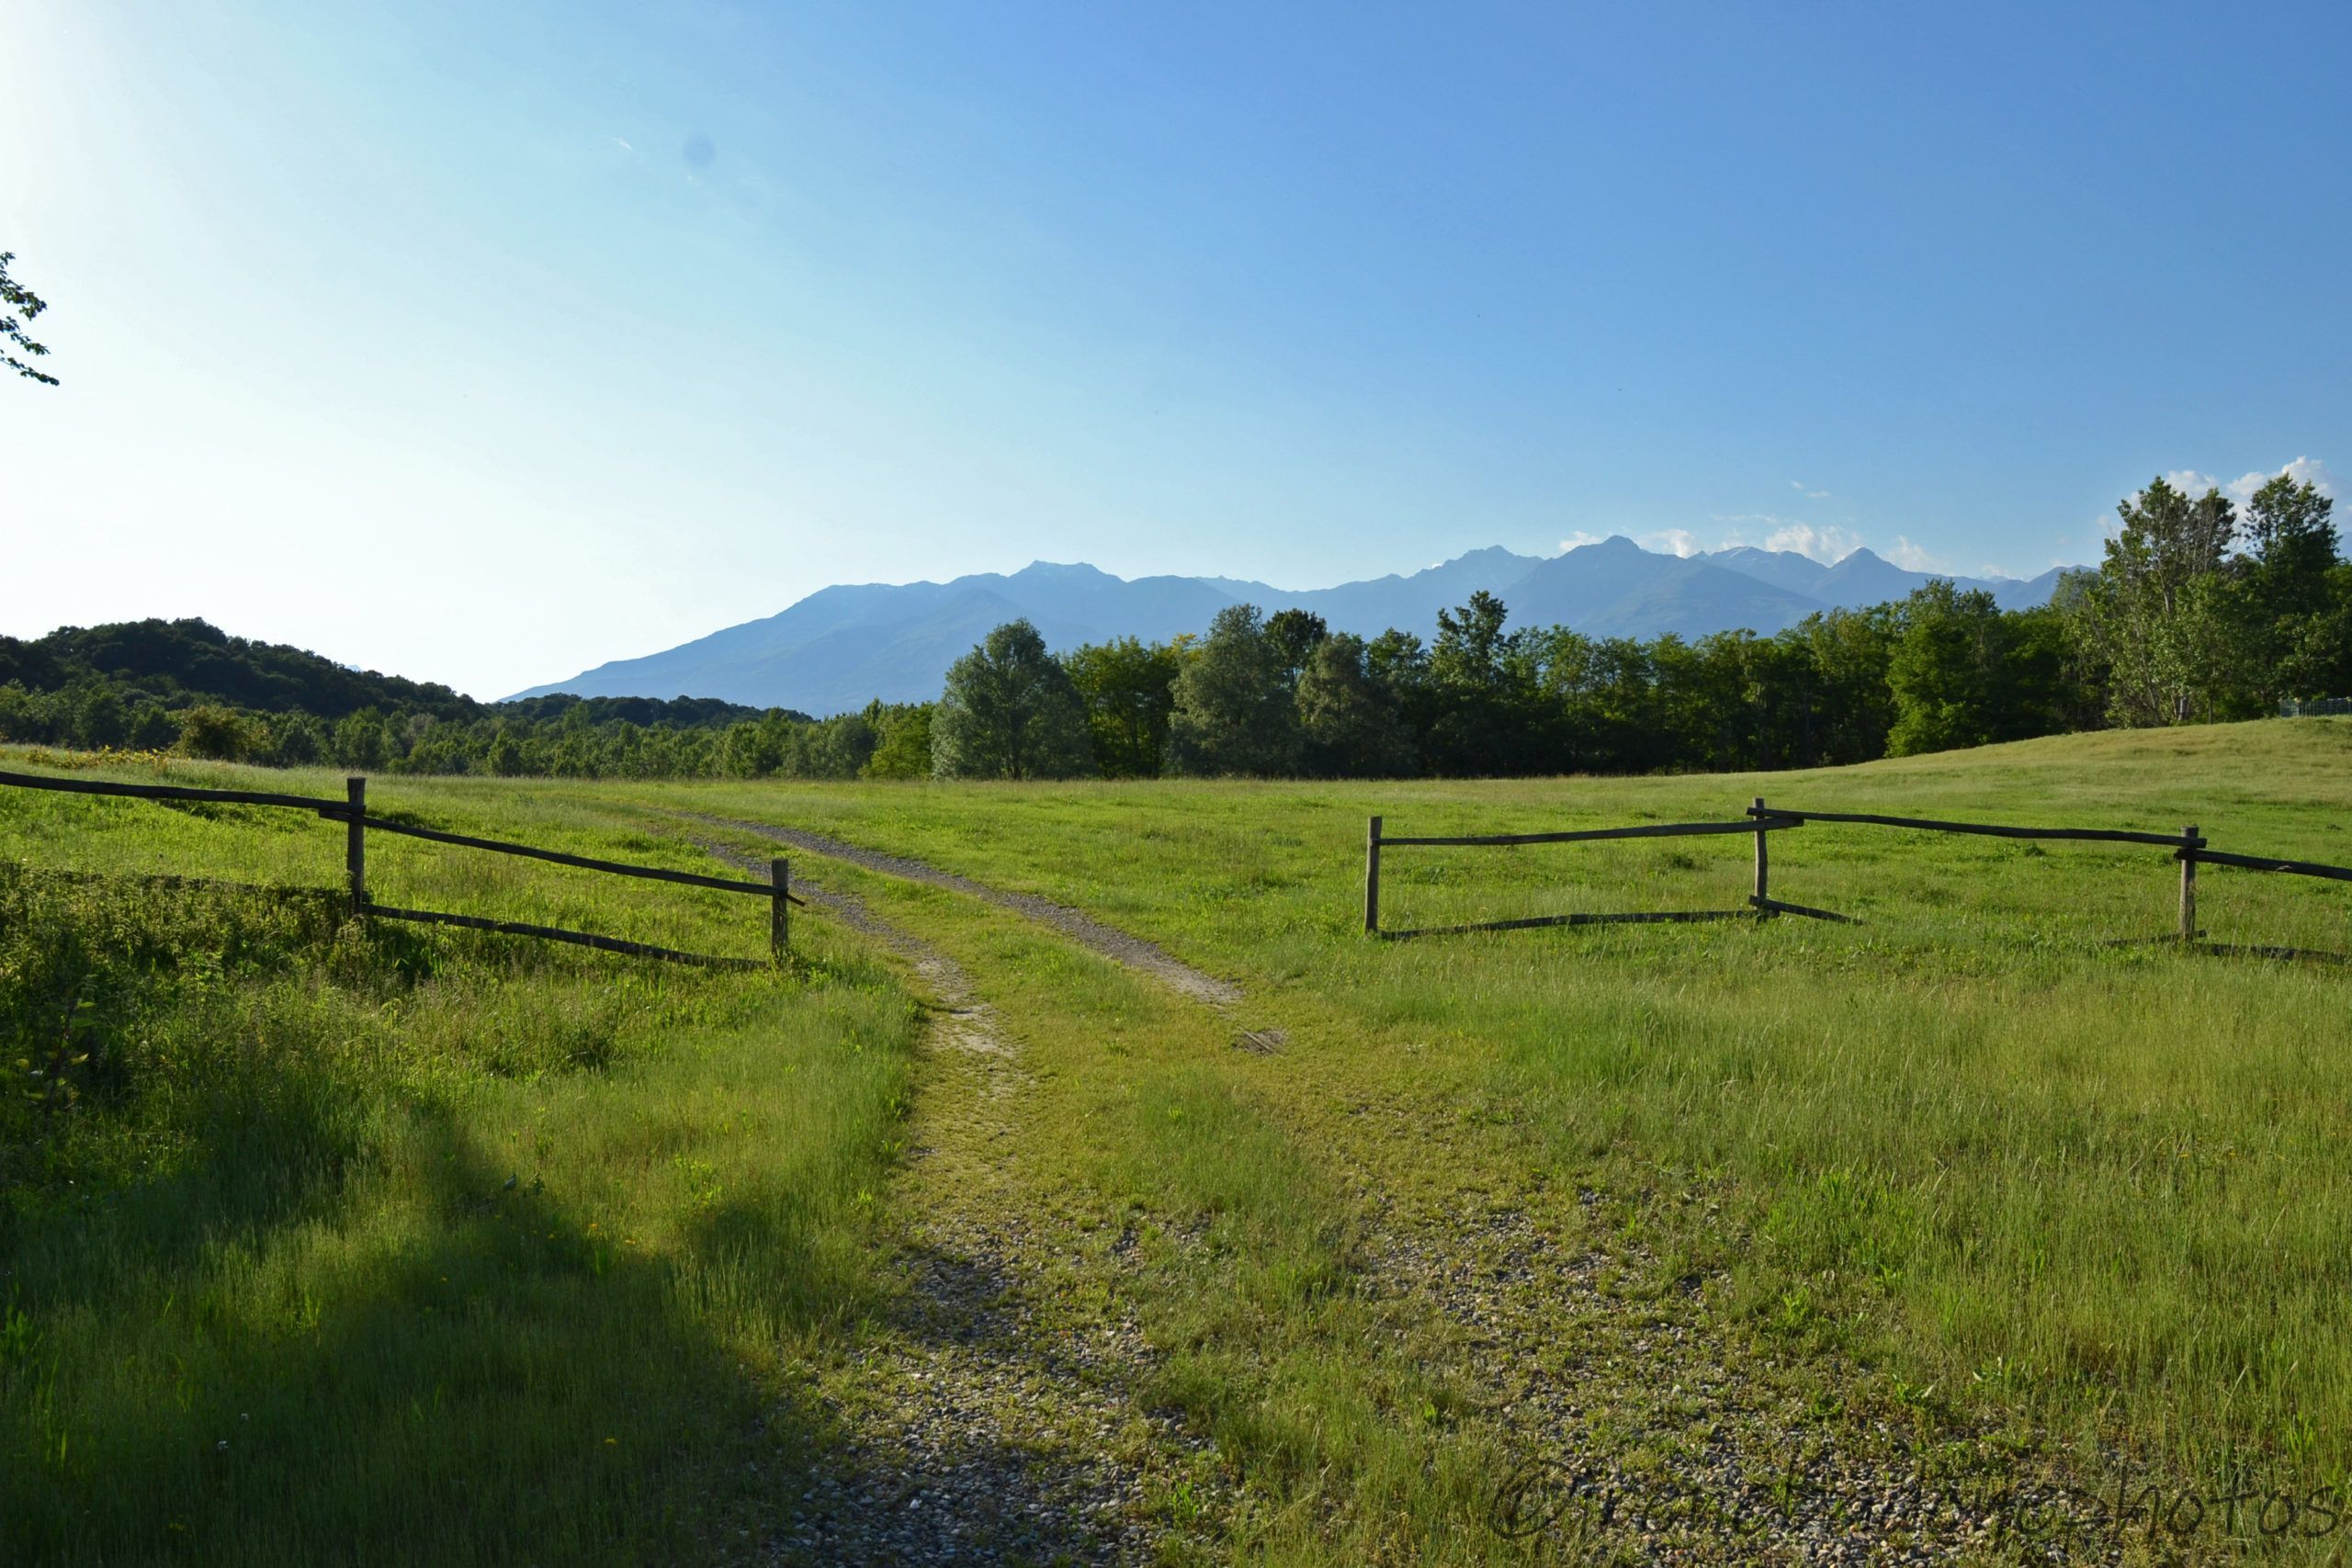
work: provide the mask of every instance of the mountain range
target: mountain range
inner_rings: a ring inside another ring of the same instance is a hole
[[[1130,635],[1152,641],[1204,632],[1216,611],[1237,603],[1313,611],[1333,629],[1372,637],[1392,626],[1432,637],[1437,613],[1484,589],[1504,599],[1514,626],[1566,625],[1591,636],[1695,637],[1742,626],[1768,636],[1826,608],[1856,608],[1904,597],[1932,577],[1895,566],[1865,548],[1826,564],[1796,552],[1740,547],[1685,557],[1646,550],[1620,536],[1544,558],[1489,547],[1417,572],[1299,592],[1235,579],[1164,576],[1123,580],[1087,565],[1036,562],[1017,572],[972,574],[948,581],[828,586],[776,615],[723,629],[662,652],[615,661],[516,694],[518,698],[567,693],[585,696],[703,697],[827,715],[854,709],[876,697],[894,702],[935,698],[949,665],[1001,623],[1026,616],[1056,650]],[[1987,589],[2005,609],[2046,604],[2064,568],[2030,579],[1954,579],[1961,587]]]

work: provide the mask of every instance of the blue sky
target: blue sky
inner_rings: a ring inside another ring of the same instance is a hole
[[[1861,543],[1908,564],[2021,574],[2094,557],[2114,500],[2160,471],[2238,476],[2352,462],[2350,6],[337,6],[17,0],[0,67],[0,245],[53,308],[40,324],[64,386],[0,385],[0,631],[180,614],[491,696],[772,612],[823,584],[1012,570],[1035,558],[1312,585],[1415,568],[1490,543],[1535,554],[1611,532],[1686,547],[1778,540],[1828,556]]]

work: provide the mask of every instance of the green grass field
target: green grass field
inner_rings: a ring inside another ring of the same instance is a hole
[[[1374,943],[1359,931],[1364,818],[1409,835],[1736,818],[1753,795],[1793,807],[2172,830],[2193,821],[2222,849],[2352,863],[2352,722],[2311,720],[2052,739],[1817,773],[1497,783],[815,786],[381,780],[370,804],[458,829],[693,869],[715,867],[692,838],[775,848],[688,813],[808,829],[1075,906],[1241,987],[1241,1003],[1214,1010],[979,899],[794,852],[796,873],[850,895],[958,963],[1022,1055],[1017,1092],[987,1100],[953,1059],[916,1048],[922,976],[820,908],[796,917],[800,960],[780,976],[689,972],[468,933],[344,925],[334,904],[152,882],[157,874],[333,889],[342,835],[314,818],[0,791],[0,1008],[29,1064],[86,991],[82,1098],[10,1104],[0,1396],[6,1514],[38,1559],[98,1561],[722,1559],[790,1539],[807,1479],[854,1433],[857,1356],[889,1338],[890,1239],[947,1216],[1041,1230],[1040,1346],[1125,1314],[1140,1326],[1136,1397],[1215,1445],[1163,1463],[1139,1427],[1105,1439],[1150,1479],[1132,1506],[1172,1559],[1298,1562],[1594,1561],[1638,1542],[1496,1529],[1496,1481],[1543,1438],[1531,1382],[1577,1386],[1577,1442],[1631,1477],[1671,1477],[1765,1418],[1882,1459],[1928,1453],[2098,1490],[2128,1474],[2214,1495],[2245,1480],[2344,1503],[2352,1465],[2352,1152],[2342,1066],[2352,969],[2108,944],[2172,931],[2178,869],[2160,849],[1972,840],[1822,823],[1773,836],[1774,893],[1863,921],[1610,927]],[[1396,927],[1564,911],[1738,906],[1748,838],[1510,849],[1394,849],[1384,864],[1385,921]],[[369,849],[378,897],[752,956],[765,943],[760,903],[376,838]],[[2352,952],[2352,888],[2206,867],[2199,923],[2219,942]],[[1591,1263],[1589,1291],[1528,1325],[1483,1328],[1432,1306],[1456,1279],[1509,1277],[1521,1224]],[[2333,1561],[2334,1536],[2214,1523],[2163,1551]],[[1695,1407],[1650,1348],[1669,1338],[1756,1382],[1741,1414]],[[173,779],[337,794],[337,780],[175,764]],[[1240,1030],[1281,1032],[1278,1050],[1236,1050]],[[1696,1555],[1748,1560],[1698,1529]]]

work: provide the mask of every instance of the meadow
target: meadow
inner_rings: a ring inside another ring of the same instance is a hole
[[[2344,967],[2111,944],[2172,931],[2177,866],[2149,847],[2019,843],[1815,823],[1772,838],[1774,893],[1861,920],[1589,928],[1374,942],[1359,930],[1365,817],[1404,835],[1733,818],[1754,795],[1796,807],[2173,831],[2193,821],[2222,849],[2352,862],[2352,723],[2306,720],[2063,738],[1812,773],[1500,782],[838,785],[388,780],[376,808],[585,852],[710,870],[700,839],[765,856],[760,823],[808,829],[1073,906],[1241,987],[1240,1002],[1211,1008],[978,898],[793,851],[796,867],[959,964],[1023,1065],[1011,1093],[977,1093],[966,1062],[919,1046],[922,975],[821,908],[796,917],[797,961],[773,976],[669,970],[492,937],[349,925],[334,907],[155,877],[334,888],[341,834],[313,818],[0,792],[0,996],[20,1052],[49,1029],[98,1066],[73,1107],[11,1105],[0,1393],[11,1524],[60,1560],[384,1559],[416,1544],[453,1562],[729,1555],[780,1539],[856,1411],[857,1356],[889,1338],[892,1240],[947,1216],[1041,1232],[1028,1332],[1043,1350],[1132,1318],[1136,1408],[1173,1411],[1207,1446],[1173,1458],[1140,1420],[1099,1438],[1150,1482],[1131,1505],[1173,1561],[1520,1562],[1645,1555],[1644,1538],[1498,1529],[1496,1481],[1529,1451],[1573,1449],[1668,1493],[1713,1453],[1747,1461],[1788,1436],[1894,1465],[1925,1453],[2096,1494],[2125,1475],[2214,1495],[2248,1483],[2344,1506],[2352,1451]],[[1747,887],[1748,838],[1387,853],[1384,904],[1397,927],[1587,909],[1736,908]],[[756,902],[371,840],[378,897],[750,956],[765,941]],[[2352,953],[2352,898],[2337,885],[2205,867],[2199,920],[2216,941]],[[2215,1517],[2163,1550],[2325,1560],[2337,1541]],[[172,778],[335,793],[329,778],[173,764]],[[1831,1501],[1825,1519],[1857,1540],[1925,1529]],[[1707,1520],[1683,1520],[1694,1556],[1753,1560]],[[1700,1399],[1675,1353],[1734,1372],[1742,1389]],[[1528,1259],[1558,1259],[1564,1293],[1526,1305]]]

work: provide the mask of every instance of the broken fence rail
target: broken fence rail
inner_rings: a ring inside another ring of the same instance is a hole
[[[605,952],[718,967],[763,967],[757,961],[695,953],[594,933],[443,912],[397,908],[375,903],[367,891],[365,834],[369,831],[386,832],[602,873],[758,896],[769,901],[771,960],[780,959],[788,947],[788,907],[807,902],[790,892],[787,859],[772,856],[770,881],[763,883],[576,855],[533,846],[449,832],[367,813],[365,777],[347,778],[345,800],[263,792],[143,784],[0,772],[0,785],[161,801],[195,801],[305,810],[346,824],[346,874],[353,910],[356,916],[447,925],[567,942]]]

